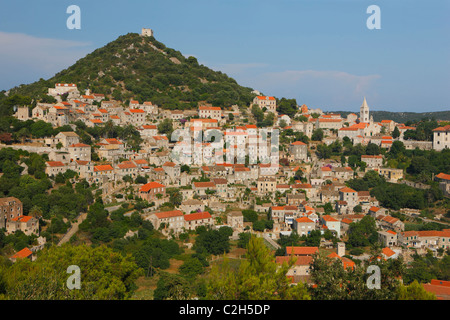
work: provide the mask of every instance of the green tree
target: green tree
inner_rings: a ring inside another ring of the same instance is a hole
[[[252,223],[254,224],[252,226],[254,231],[258,231],[263,232],[266,228],[266,224],[265,220],[258,220]]]
[[[239,239],[237,245],[240,248],[247,248],[248,244],[249,241],[251,237],[251,233],[247,232],[242,232],[244,233],[239,233]]]
[[[243,210],[242,213],[244,218],[244,222],[251,222],[253,223],[257,221],[258,219],[258,213],[256,211],[252,210],[245,209],[247,210]]]
[[[169,201],[175,205],[176,206],[180,206],[183,200],[183,197],[180,191],[178,190],[174,190],[176,191],[171,192],[169,197]]]
[[[146,184],[148,180],[147,178],[139,175],[140,176],[136,177],[135,182],[137,184]]]
[[[315,254],[311,266],[311,281],[316,285],[310,288],[310,293],[313,300],[393,300],[398,298],[397,289],[400,284],[399,278],[403,272],[403,261],[399,260],[378,261],[372,257],[371,261],[363,262],[359,265],[351,268],[344,269],[343,263],[340,259],[327,257],[323,254]],[[380,268],[381,282],[380,289],[369,289],[367,285],[367,280],[371,274],[366,272],[369,265],[375,265]]]
[[[322,141],[324,136],[324,133],[322,129],[317,129],[313,131],[311,138],[312,141]]]
[[[366,147],[366,154],[369,155],[379,155],[381,152],[380,147],[377,145],[373,143],[369,143]]]
[[[181,172],[187,172],[189,174],[191,171],[190,167],[188,165],[184,164],[180,167]]]
[[[160,273],[160,278],[157,283],[157,287],[154,293],[154,300],[189,300],[193,298],[194,293],[190,285],[189,281],[184,278],[180,276],[167,273]]]
[[[353,247],[359,247],[368,246],[377,243],[378,237],[375,220],[372,216],[364,216],[360,221],[351,223],[349,227],[348,234],[349,238],[348,240],[348,244]]]
[[[55,246],[41,251],[37,260],[32,262],[27,259],[22,259],[6,270],[8,291],[7,299],[32,300],[89,299],[102,300],[129,299],[136,288],[134,282],[142,273],[130,255],[123,256],[104,246],[93,248],[86,245],[76,246],[67,243],[61,246]],[[66,269],[73,264],[80,268],[81,276],[81,290],[67,290],[66,282],[69,276]]]
[[[403,142],[399,141],[394,141],[388,153],[390,157],[395,158],[400,154],[404,154],[406,150],[405,146],[404,146]]]
[[[247,259],[242,261],[237,269],[230,265],[229,261],[226,257],[222,264],[213,266],[212,270],[208,278],[206,299],[216,300],[310,300],[310,297],[305,286],[301,282],[295,285],[291,285],[291,281],[286,275],[289,269],[295,261],[293,257],[288,263],[285,263],[279,268],[269,250],[264,244],[263,239],[252,236],[249,241],[247,249]]]
[[[251,111],[254,117],[258,123],[263,121],[264,117],[264,113],[257,105],[253,105]]]
[[[328,159],[331,157],[332,153],[331,148],[325,144],[321,144],[317,146],[317,148],[316,153],[320,160],[321,159]],[[350,159],[349,161],[349,166],[350,164]],[[314,140],[313,138],[312,140]]]
[[[167,118],[160,122],[157,127],[158,131],[158,133],[162,134],[166,134],[166,136],[170,139],[172,133],[174,129],[173,126],[172,120]]]
[[[398,299],[401,300],[436,300],[436,296],[432,293],[431,292],[427,292],[422,285],[417,282],[417,280],[414,280],[411,284],[407,286],[401,285],[399,286],[398,291]]]
[[[393,139],[397,139],[400,135],[400,132],[397,126],[396,126],[393,131],[392,134]]]
[[[277,101],[277,110],[279,114],[285,114],[292,118],[293,117],[294,117],[297,112],[297,104],[296,99],[291,99],[281,98],[281,99]],[[281,126],[279,127],[285,127],[283,126],[279,125]]]
[[[185,261],[180,267],[179,270],[181,275],[182,275],[188,279],[195,279],[196,276],[201,274],[204,273],[204,267],[200,261],[196,258],[191,257]]]
[[[229,237],[226,233],[221,232],[218,230],[206,230],[208,231],[201,232],[196,239],[196,241],[193,248],[199,253],[207,252],[207,254],[220,255],[229,252],[230,248]]]

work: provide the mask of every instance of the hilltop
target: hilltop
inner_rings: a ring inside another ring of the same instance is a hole
[[[10,90],[10,95],[16,94],[31,97],[42,97],[46,94],[49,87],[54,87],[55,83],[76,83],[81,91],[89,88],[94,93],[104,94],[111,99],[126,101],[133,98],[141,102],[150,101],[166,109],[185,109],[196,108],[199,103],[208,103],[219,106],[248,105],[253,98],[252,89],[240,86],[236,81],[220,71],[214,71],[199,63],[195,57],[185,57],[178,51],[167,47],[153,37],[144,37],[136,33],[128,33],[89,54],[70,67],[58,73],[53,77],[47,80],[42,79],[29,85],[22,85]]]

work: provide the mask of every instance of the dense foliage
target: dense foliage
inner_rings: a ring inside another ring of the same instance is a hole
[[[398,278],[404,273],[403,262],[400,260],[373,260],[362,263],[353,269],[349,268],[345,270],[342,261],[316,254],[311,265],[311,279],[316,285],[309,290],[313,300],[394,300],[398,298],[398,291],[401,284]],[[368,265],[375,265],[379,267],[381,278],[380,289],[368,289],[367,282],[372,273],[366,273]]]
[[[250,238],[247,248],[247,259],[240,263],[239,267],[235,268],[226,260],[220,265],[214,266],[208,277],[207,290],[206,298],[217,300],[306,300],[311,300],[305,286],[301,283],[294,285],[290,285],[291,280],[285,276],[289,268],[293,265],[294,260],[284,264],[279,268],[275,261],[274,257],[269,250],[264,244],[262,238],[253,237]]]
[[[22,259],[12,265],[0,260],[0,283],[4,280],[5,291],[4,296],[0,290],[0,298],[27,300],[42,300],[81,299],[110,300],[130,298],[136,287],[134,282],[142,273],[135,263],[131,255],[121,255],[104,246],[94,248],[86,245],[76,246],[66,244],[60,247],[56,246],[40,251],[38,259],[33,262],[27,259]],[[71,274],[67,273],[67,268],[72,265],[79,266],[81,290],[68,290],[66,283]]]

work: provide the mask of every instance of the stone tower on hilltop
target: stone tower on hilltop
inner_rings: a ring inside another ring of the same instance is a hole
[[[360,108],[360,122],[366,123],[370,123],[369,108],[367,104],[365,96],[364,99],[363,103]]]
[[[142,36],[144,36],[149,37],[154,36],[153,30],[148,28],[142,28],[141,35]]]

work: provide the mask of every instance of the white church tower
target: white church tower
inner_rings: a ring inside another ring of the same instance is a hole
[[[360,108],[360,122],[369,123],[370,121],[369,112],[369,108],[366,101],[366,100],[365,96],[364,99],[363,103]]]

